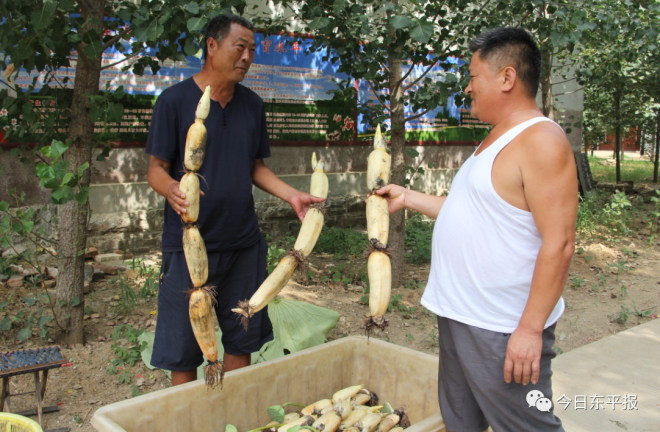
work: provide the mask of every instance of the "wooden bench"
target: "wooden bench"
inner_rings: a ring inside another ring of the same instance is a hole
[[[41,407],[46,389],[48,374],[48,370],[69,365],[70,363],[65,360],[62,355],[58,346],[41,348],[20,350],[4,352],[0,353],[0,378],[2,378],[2,386],[0,392],[0,411],[5,410],[10,413],[10,398],[14,396],[29,394],[34,394],[36,401],[36,413],[39,423],[43,428],[42,417],[42,413],[47,412],[57,411],[58,407]],[[22,375],[27,373],[34,373],[34,378],[35,386],[33,391],[18,393],[10,393],[9,383],[12,376]],[[29,415],[34,415],[35,411],[31,410],[27,412],[16,414]]]

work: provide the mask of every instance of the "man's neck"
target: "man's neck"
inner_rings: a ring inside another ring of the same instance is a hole
[[[236,84],[222,79],[223,78],[218,79],[216,75],[212,74],[205,70],[203,70],[193,76],[193,78],[198,87],[203,90],[207,85],[211,85],[211,99],[219,103],[224,108],[231,100],[235,92]]]
[[[516,109],[506,110],[503,114],[499,116],[496,122],[492,123],[492,128],[485,139],[482,142],[476,152],[477,155],[484,150],[499,137],[513,127],[525,121],[535,117],[543,116],[542,111],[534,104],[526,104]]]

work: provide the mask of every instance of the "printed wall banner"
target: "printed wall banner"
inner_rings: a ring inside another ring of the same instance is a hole
[[[355,143],[360,138],[369,140],[375,126],[366,124],[357,115],[356,102],[340,103],[332,100],[332,92],[338,88],[337,82],[348,79],[346,75],[338,72],[338,66],[322,59],[328,54],[323,50],[307,53],[313,40],[287,35],[265,35],[257,32],[255,39],[257,45],[254,62],[243,83],[261,96],[266,104],[269,133],[272,144],[297,145],[334,142],[348,144]],[[110,100],[125,106],[120,120],[104,119],[97,121],[95,129],[99,139],[127,145],[143,145],[148,133],[153,103],[164,89],[194,75],[202,66],[201,50],[197,56],[189,56],[183,61],[165,61],[154,75],[148,71],[142,77],[131,73],[131,63],[117,50],[104,51],[100,88],[113,95]],[[468,111],[455,105],[452,98],[448,98],[448,103],[407,124],[408,139],[425,143],[448,141],[471,142],[478,141],[483,134],[483,128],[470,119]],[[34,96],[35,110],[53,111],[68,106],[75,76],[75,58],[71,67],[58,70],[56,75],[22,70],[12,76],[14,84],[25,91],[32,86],[38,91],[48,84],[52,89]],[[357,83],[359,102],[373,103],[373,95],[367,91],[364,83]],[[4,129],[15,126],[6,121],[1,125]]]

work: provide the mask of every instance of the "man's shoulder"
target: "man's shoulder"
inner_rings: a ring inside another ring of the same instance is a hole
[[[519,148],[524,151],[539,145],[544,145],[550,142],[564,143],[568,143],[566,135],[562,127],[552,119],[544,116],[537,116],[525,120],[513,126],[507,131],[502,134],[516,133],[511,139],[512,147]],[[515,132],[516,128],[519,131]]]
[[[256,103],[263,104],[263,99],[254,91],[246,86],[239,83],[240,84],[236,84],[236,88],[235,93],[247,101]]]
[[[540,121],[531,126],[521,133],[522,140],[526,143],[526,147],[546,146],[550,144],[561,145],[561,146],[566,145],[570,146],[569,142],[564,130],[559,124],[548,118],[544,118],[544,121]]]
[[[191,91],[196,85],[191,77],[186,79],[164,89],[159,96],[159,99],[175,99],[183,95],[189,95]]]
[[[570,142],[561,126],[553,121],[541,121],[523,131],[519,136],[512,148],[516,153],[522,168],[527,167],[529,172],[536,174],[542,172],[547,172],[547,168],[557,165],[557,166],[564,165],[573,157],[573,150]]]

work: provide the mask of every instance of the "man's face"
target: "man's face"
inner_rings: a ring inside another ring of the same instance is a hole
[[[228,34],[219,44],[217,40],[209,39],[208,44],[208,56],[207,58],[211,60],[214,71],[226,78],[229,82],[238,83],[244,79],[252,63],[256,46],[255,44],[254,33],[250,30],[236,23],[232,23]]]
[[[469,66],[470,80],[465,92],[472,98],[471,109],[472,116],[487,122],[488,112],[498,108],[492,104],[496,103],[494,97],[497,93],[499,72],[493,70],[491,65],[481,58],[479,51],[474,53]]]

